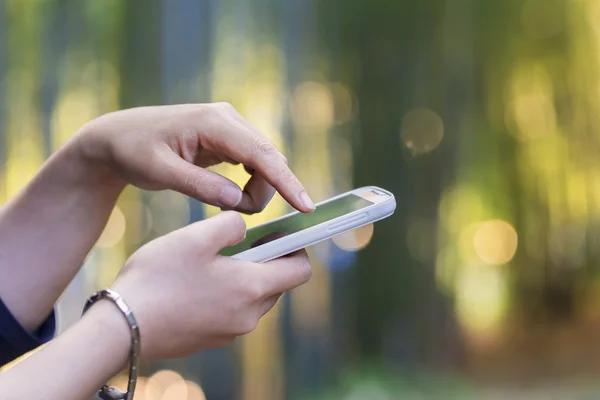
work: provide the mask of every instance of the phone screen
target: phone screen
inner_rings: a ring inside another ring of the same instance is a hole
[[[285,218],[268,223],[248,230],[245,240],[237,245],[225,248],[221,250],[220,254],[227,256],[231,256],[280,238],[300,231],[358,210],[368,207],[374,203],[353,194],[349,194],[321,205],[317,206],[315,211],[309,214],[305,214],[297,212]]]

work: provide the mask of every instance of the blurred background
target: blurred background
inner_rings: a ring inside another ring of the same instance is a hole
[[[378,185],[395,193],[399,205],[393,217],[310,249],[315,270],[311,282],[283,298],[255,331],[224,349],[206,351],[189,358],[144,365],[136,400],[301,399],[313,400],[462,399],[600,399],[600,13],[598,0],[173,0],[81,0],[0,0],[0,196],[3,202],[23,187],[50,154],[85,122],[109,111],[136,106],[190,102],[227,101],[282,149],[315,201],[364,185]],[[93,291],[110,284],[128,256],[146,241],[217,212],[177,193],[128,190],[122,195],[98,244],[58,305],[61,331],[78,319],[84,299]],[[280,197],[261,214],[246,218],[249,225],[265,222],[290,210]],[[248,178],[241,166],[216,168],[240,184]]]

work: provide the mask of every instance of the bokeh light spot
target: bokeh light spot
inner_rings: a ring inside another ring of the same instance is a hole
[[[97,246],[102,247],[111,247],[117,244],[123,237],[125,233],[126,227],[126,220],[124,214],[118,206],[115,206],[110,216],[106,226],[97,243]]]
[[[166,389],[161,397],[161,400],[184,400],[188,399],[188,388],[185,381],[177,381],[172,384]]]
[[[206,400],[206,397],[202,389],[199,385],[194,382],[190,381],[186,381],[187,391],[187,400]]]
[[[443,193],[440,203],[439,210],[442,225],[451,233],[456,234],[462,231],[464,227],[483,218],[485,211],[484,203],[476,187],[464,184],[460,184]]]
[[[491,220],[481,224],[476,231],[473,240],[473,244],[478,257],[486,263],[497,265],[504,264],[510,261],[514,256],[516,252],[518,243],[518,236],[516,230],[508,222],[500,220]]]
[[[374,229],[373,224],[369,224],[337,236],[333,237],[333,241],[337,246],[343,250],[350,251],[356,251],[366,247],[369,243],[373,235]]]
[[[58,98],[56,106],[52,113],[52,131],[53,145],[56,149],[65,142],[74,134],[86,123],[98,116],[99,112],[96,96],[93,91],[83,87],[79,87],[75,89],[64,91]]]
[[[291,101],[291,115],[294,122],[297,126],[317,128],[326,128],[331,125],[334,120],[334,106],[332,93],[328,87],[320,83],[310,81],[300,84],[294,91]]]
[[[510,101],[507,108],[505,120],[508,130],[517,138],[524,141],[541,138],[556,132],[557,126],[556,113],[554,105],[551,81],[544,69],[540,66],[532,65],[528,65],[518,68],[514,73],[512,79]]]
[[[413,155],[417,155],[430,152],[437,148],[441,142],[444,134],[444,129],[443,122],[440,116],[432,110],[424,108],[412,109],[404,115],[401,126],[401,142],[411,151]]]
[[[181,399],[186,399],[187,395],[187,388],[184,380],[177,372],[170,370],[161,370],[151,376],[146,383],[146,387],[145,394],[146,400]],[[183,397],[164,397],[167,395],[172,396],[180,394],[183,390],[185,394]]]

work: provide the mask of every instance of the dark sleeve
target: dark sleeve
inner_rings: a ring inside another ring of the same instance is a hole
[[[50,340],[54,337],[56,324],[54,311],[53,310],[43,324],[35,332],[29,332],[19,323],[0,299],[0,366],[7,364],[22,355],[34,349],[44,343]]]

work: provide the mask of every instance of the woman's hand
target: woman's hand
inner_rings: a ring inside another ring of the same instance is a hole
[[[141,341],[141,359],[145,361],[185,356],[206,348],[226,345],[237,336],[253,331],[261,317],[275,304],[281,293],[304,283],[311,277],[311,265],[304,251],[263,264],[257,264],[221,256],[216,253],[223,247],[235,244],[244,239],[245,225],[239,214],[228,211],[207,220],[193,224],[155,240],[140,248],[128,261],[112,287],[121,294],[132,309],[140,329]],[[84,317],[44,348],[0,374],[0,399],[34,399],[51,397],[70,400],[89,398],[108,379],[126,366],[131,343],[129,326],[116,306],[106,301],[101,301],[91,307]]]
[[[304,251],[266,263],[258,264],[218,255],[222,248],[240,243],[245,237],[245,223],[239,214],[229,211],[206,220],[188,226],[148,243],[131,256],[112,287],[121,294],[132,309],[140,328],[142,350],[141,354],[144,361],[185,356],[206,348],[225,346],[237,336],[248,333],[254,329],[262,316],[272,308],[281,294],[308,281],[311,275],[310,261]]]
[[[233,209],[246,213],[254,213],[262,210],[273,196],[275,189],[293,206],[300,211],[307,212],[314,210],[314,205],[302,185],[287,165],[287,160],[274,145],[254,128],[227,103],[193,104],[136,108],[112,113],[100,117],[84,126],[75,139],[84,157],[102,169],[107,180],[120,180],[148,190],[172,189],[223,209]],[[205,168],[222,162],[242,163],[252,176],[242,191],[233,181]]]

